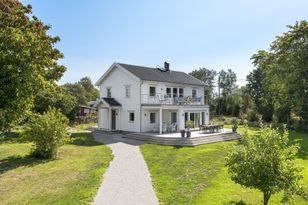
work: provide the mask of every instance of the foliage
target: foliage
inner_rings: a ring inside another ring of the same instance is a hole
[[[58,148],[63,145],[65,138],[69,136],[66,130],[68,122],[67,118],[58,110],[54,108],[52,108],[42,115],[35,115],[30,118],[30,122],[25,126],[25,130],[23,134],[25,138],[29,141],[34,143],[33,156],[40,158],[53,159],[57,158],[58,154]]]
[[[289,145],[288,135],[289,135],[287,131],[280,133],[277,129],[273,129],[270,127],[263,127],[260,131],[260,135],[249,136],[247,130],[243,136],[239,145],[235,146],[229,153],[227,159],[228,172],[231,174],[231,179],[235,182],[245,187],[257,189],[263,193],[264,204],[267,204],[271,196],[284,190],[286,198],[302,189],[298,181],[303,177],[300,173],[302,169],[294,164],[294,160],[298,149],[298,145]]]
[[[208,100],[211,100],[214,94],[215,82],[215,78],[217,74],[217,72],[215,70],[211,69],[212,70],[205,68],[198,68],[200,69],[196,69],[189,73],[189,75],[191,75],[198,79],[202,81],[206,84],[206,90],[209,92],[207,93],[210,99]]]
[[[231,95],[233,91],[236,87],[236,79],[237,81],[236,73],[230,69],[226,70],[228,71],[221,70],[218,75],[218,79],[219,91],[218,91],[219,93],[221,88],[222,90],[222,96],[224,96]]]
[[[238,127],[238,123],[236,119],[233,119],[232,122],[232,129],[235,133]]]
[[[46,90],[48,89],[44,89],[38,92],[35,98],[33,111],[42,114],[48,111],[49,107],[53,107],[58,109],[65,115],[69,118],[71,118],[71,113],[73,109],[77,106],[77,102],[76,98],[68,93],[67,91],[60,87],[55,87],[57,88]]]
[[[94,140],[91,133],[80,132],[71,134],[71,141],[67,142],[60,148],[58,160],[47,160],[37,159],[28,155],[31,148],[31,144],[27,143],[7,142],[0,145],[0,200],[1,204],[21,204],[42,205],[59,204],[63,205],[82,204],[91,204],[102,181],[103,174],[108,167],[112,157],[112,153],[110,148],[95,141]]]
[[[194,122],[190,120],[189,120],[185,122],[186,127],[189,128],[193,128],[194,126]]]
[[[96,89],[92,83],[91,79],[88,77],[83,77],[83,79],[82,77],[78,83],[79,84],[83,86],[86,92],[86,96],[85,96],[87,100],[88,101],[95,100],[99,97],[99,93],[98,89]]]
[[[270,93],[267,89],[267,85],[265,81],[265,74],[262,68],[257,67],[257,68],[252,71],[251,72],[247,77],[247,83],[246,87],[249,94],[254,102],[256,111],[262,115],[264,120],[268,122],[273,120],[272,119],[272,118],[274,110],[272,98]]]
[[[26,112],[30,110],[33,104],[33,100],[36,94],[42,87],[51,86],[60,79],[66,69],[63,65],[58,65],[57,61],[63,57],[59,50],[53,47],[59,41],[59,37],[53,37],[47,34],[50,26],[45,25],[36,17],[31,14],[32,9],[30,5],[24,7],[19,1],[11,0],[1,0],[0,3],[0,76],[0,131],[5,130],[22,120]]]
[[[256,101],[261,95],[261,107],[273,107],[273,119],[279,122],[287,122],[290,126],[290,116],[292,112],[299,117],[301,122],[307,125],[308,121],[308,94],[307,90],[308,74],[308,21],[299,21],[301,22],[296,22],[294,26],[288,26],[289,31],[278,37],[276,39],[271,45],[268,51],[261,50],[256,54],[252,56],[253,62],[257,69],[250,74],[248,80],[251,93]],[[262,114],[267,112],[265,109]]]
[[[169,205],[188,204],[198,205],[211,204],[247,204],[245,205],[260,204],[262,194],[258,190],[252,189],[247,189],[233,182],[230,177],[225,166],[225,158],[228,153],[229,147],[237,143],[237,141],[229,141],[202,145],[193,147],[186,147],[164,146],[149,144],[145,144],[140,146],[141,151],[148,166],[151,175],[154,188],[161,204]],[[290,131],[290,143],[301,143],[301,148],[296,157],[296,164],[306,168],[301,172],[304,176],[301,183],[308,184],[308,160],[307,156],[308,146],[308,132]],[[277,194],[271,197],[271,204],[281,204],[282,194]],[[294,204],[299,205],[306,205],[307,203],[300,197],[294,196]],[[259,128],[253,128],[249,127],[248,131],[250,135],[255,135],[259,133]],[[239,125],[238,132],[243,135],[243,127]],[[223,126],[230,129],[232,125]]]

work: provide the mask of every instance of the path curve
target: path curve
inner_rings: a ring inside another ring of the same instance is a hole
[[[140,151],[139,146],[143,142],[134,140],[126,139],[122,138],[120,134],[107,135],[106,134],[94,133],[94,139],[105,144],[111,148],[114,156],[114,158],[109,167],[105,172],[103,181],[98,191],[93,203],[95,205],[159,205],[158,200],[153,189],[150,175],[146,164]]]

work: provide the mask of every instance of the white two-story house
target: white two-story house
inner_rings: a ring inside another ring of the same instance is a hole
[[[98,125],[100,129],[113,130],[119,130],[135,132],[157,132],[161,133],[169,131],[179,131],[185,128],[185,123],[188,119],[194,122],[194,128],[200,125],[209,123],[209,107],[205,101],[204,93],[205,85],[203,82],[183,72],[175,71],[169,69],[169,64],[165,63],[165,68],[154,68],[118,63],[114,63],[96,83],[100,91],[100,102],[98,105],[98,114],[99,120]]]

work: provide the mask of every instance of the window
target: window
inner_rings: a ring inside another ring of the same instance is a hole
[[[130,85],[126,85],[125,88],[125,97],[129,98],[131,95],[131,86]]]
[[[150,93],[150,96],[153,97],[156,95],[156,87],[152,87],[152,85],[149,89]]]
[[[196,98],[197,95],[195,94],[197,93],[196,90],[197,89],[192,89],[192,97],[195,98]]]
[[[177,121],[177,113],[176,112],[172,112],[171,115],[171,123],[176,123]]]
[[[183,88],[179,88],[179,97],[184,97],[183,90]]]
[[[129,122],[134,122],[134,112],[129,112]]]
[[[178,95],[178,89],[177,88],[173,88],[173,97],[177,97]]]
[[[169,97],[171,97],[171,88],[166,88],[166,95]]]
[[[150,122],[151,124],[156,123],[156,113],[150,113]]]
[[[107,88],[107,97],[111,97],[111,88],[109,88],[111,87]]]

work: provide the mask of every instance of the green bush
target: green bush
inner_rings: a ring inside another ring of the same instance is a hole
[[[54,108],[52,108],[42,115],[36,114],[30,117],[30,121],[26,124],[25,129],[23,135],[27,140],[34,143],[34,147],[32,151],[33,156],[40,158],[49,159],[53,159],[57,158],[58,154],[58,148],[64,143],[64,139],[68,137],[68,132],[66,131],[68,123],[68,119],[58,110]]]
[[[186,121],[186,127],[189,128],[193,128],[194,126],[194,122],[190,120]]]

